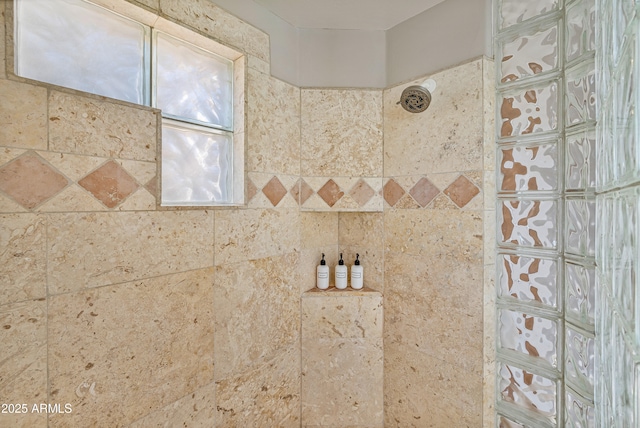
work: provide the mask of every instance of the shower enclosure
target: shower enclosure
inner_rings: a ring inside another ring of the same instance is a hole
[[[639,230],[637,218],[640,190],[640,169],[635,108],[639,94],[637,89],[638,23],[636,4],[630,0],[549,0],[537,1],[503,0],[496,3],[496,52],[498,193],[497,322],[497,384],[496,425],[502,427],[534,426],[539,427],[629,427],[638,424],[638,403],[640,332],[640,305],[636,305]]]

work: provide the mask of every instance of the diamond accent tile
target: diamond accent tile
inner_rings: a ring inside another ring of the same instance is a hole
[[[425,207],[427,205],[440,193],[438,188],[426,178],[424,177],[417,182],[409,192],[412,197],[419,203],[421,207]]]
[[[400,199],[406,192],[404,190],[395,180],[391,179],[383,186],[383,196],[385,200],[389,205],[393,207]]]
[[[62,174],[35,154],[29,153],[14,160],[0,168],[0,189],[25,208],[32,209],[62,191],[70,183]]]
[[[317,194],[326,202],[329,207],[332,207],[343,197],[344,193],[336,183],[331,179],[329,179],[322,188],[318,190]]]
[[[87,190],[97,199],[109,208],[114,208],[124,201],[127,197],[135,191],[139,186],[131,175],[115,161],[110,160],[99,168],[86,176],[77,183]]]
[[[296,184],[291,188],[290,193],[292,196],[299,204],[301,206],[312,196],[314,192],[312,188],[302,179],[301,179],[296,182]]]
[[[278,204],[287,193],[287,191],[278,178],[275,176],[263,187],[262,191],[265,195],[270,201],[275,208]]]
[[[157,197],[158,184],[158,180],[157,176],[154,176],[153,178],[146,183],[144,187],[149,191],[149,193],[155,197]]]
[[[352,189],[349,193],[350,195],[361,207],[371,200],[371,199],[375,194],[375,192],[364,179],[360,179]]]
[[[462,208],[476,196],[481,191],[469,180],[465,176],[461,175],[451,184],[447,188],[444,192],[458,207]]]

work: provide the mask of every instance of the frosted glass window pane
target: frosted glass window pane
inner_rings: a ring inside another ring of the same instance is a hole
[[[163,111],[163,115],[216,126],[228,130],[232,130],[232,83],[233,77],[232,62],[216,55],[164,34],[156,32],[156,59],[155,64],[156,68],[155,77],[156,92],[155,105]]]
[[[139,104],[145,104],[145,86],[144,55],[148,34],[144,26],[96,6],[77,0],[30,0],[16,2],[16,74],[28,78]]]
[[[182,125],[172,121],[164,120],[162,135],[162,205],[209,205],[213,203],[228,203],[231,199],[230,189],[232,140],[232,134],[212,131],[206,128]]]

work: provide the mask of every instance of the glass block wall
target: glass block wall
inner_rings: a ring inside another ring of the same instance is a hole
[[[498,218],[497,293],[497,378],[496,427],[596,427],[594,398],[596,337],[595,299],[596,131],[595,0],[500,0],[496,5],[497,163]]]
[[[596,241],[597,279],[596,329],[598,346],[596,352],[596,383],[597,427],[640,427],[640,301],[640,282],[637,276],[640,260],[638,245],[640,238],[639,214],[640,208],[640,144],[638,139],[639,125],[635,112],[640,94],[638,87],[639,7],[634,0],[598,0],[599,17],[596,61],[598,97],[599,103],[597,165],[596,172],[597,232]]]

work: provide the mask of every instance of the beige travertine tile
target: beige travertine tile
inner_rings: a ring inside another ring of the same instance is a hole
[[[300,241],[300,214],[297,208],[284,208],[280,209],[256,209],[215,211],[215,264],[220,265],[261,258],[293,252],[298,249]]]
[[[301,248],[306,249],[310,249],[332,245],[337,245],[339,241],[339,218],[340,214],[336,213],[309,212],[305,212],[300,214],[301,230]]]
[[[296,252],[290,254],[219,266],[215,269],[214,292],[215,329],[214,338],[216,344],[215,363],[217,380],[236,375],[247,369],[255,361],[272,358],[282,350],[298,341],[300,323],[298,265],[299,256]]]
[[[0,305],[0,326],[2,346],[0,346],[0,402],[8,404],[28,404],[28,411],[23,414],[6,414],[3,410],[0,414],[0,426],[7,427],[42,428],[47,427],[47,414],[33,413],[32,408],[33,404],[47,403],[47,334],[46,303],[43,298],[5,305]]]
[[[6,147],[2,147],[0,144],[0,166],[5,164],[22,155],[27,150],[21,149],[17,149]],[[44,152],[36,152],[40,154]]]
[[[157,206],[156,197],[150,193],[146,188],[140,188],[132,194],[121,204],[117,208],[117,210],[122,211],[146,211],[155,210]]]
[[[457,210],[389,210],[384,212],[385,236],[385,245],[387,253],[392,254],[404,253],[419,256],[428,256],[437,259],[441,259],[446,256],[445,261],[452,263],[466,263],[482,265],[482,213],[471,211],[462,211]]]
[[[383,405],[382,294],[370,291],[348,292],[312,292],[304,293],[302,300],[302,425],[318,424],[332,426],[347,426],[360,425],[372,427],[383,427]]]
[[[10,214],[8,215],[0,215],[0,266],[2,266],[2,274],[0,274],[0,305],[26,300],[46,297],[46,221],[43,216],[31,214]]]
[[[270,427],[295,428],[300,426],[300,348],[298,343],[281,351],[276,357],[266,360],[259,360],[249,369],[228,378],[216,381],[216,426],[225,427]]]
[[[492,265],[495,263],[496,241],[496,212],[493,210],[486,210],[484,214],[483,226],[484,230],[484,237],[483,241],[484,245],[484,258],[483,263],[486,265]]]
[[[30,211],[20,205],[12,199],[1,194],[0,195],[0,213],[16,213],[28,212]]]
[[[160,0],[126,0],[134,4],[139,4],[137,5],[145,6],[153,10],[154,11],[158,11],[159,9],[159,4]]]
[[[213,382],[201,388],[156,411],[151,413],[128,426],[131,428],[157,428],[176,427],[180,426],[187,427],[214,427],[216,410],[215,401],[215,385]]]
[[[264,172],[300,175],[300,89],[260,72],[250,69],[249,73],[247,97],[248,109],[247,129],[248,133],[247,170],[253,172]]]
[[[6,79],[6,53],[5,46],[6,42],[5,33],[5,26],[0,24],[0,79]],[[0,2],[0,17],[2,17],[3,24],[6,16],[5,11],[5,2]]]
[[[194,0],[187,2],[180,0],[160,0],[160,8],[162,13],[219,41],[268,62],[270,57],[269,38],[267,34],[248,24],[236,17],[228,13],[213,3],[206,0]]]
[[[52,401],[72,404],[74,412],[62,418],[50,419],[50,426],[124,426],[151,412],[158,410],[213,381],[213,270],[210,268],[51,297],[49,305],[49,381]]]
[[[247,55],[248,63],[248,67],[259,72],[266,74],[270,74],[270,63],[252,55]]]
[[[89,213],[50,214],[48,233],[48,269],[49,293],[53,294],[116,283],[211,266],[213,259],[213,213],[201,210],[192,211]]]
[[[483,159],[483,136],[482,63],[480,59],[448,69],[430,76],[437,84],[429,110],[419,114],[409,114],[396,104],[402,91],[409,85],[422,83],[423,79],[394,87],[384,91],[384,176],[395,176],[473,170],[481,170]]]
[[[387,255],[385,262],[385,345],[394,346],[398,344],[410,346],[425,355],[451,362],[465,369],[481,372],[482,364],[482,297],[483,265],[461,262],[457,263],[453,256],[435,255],[435,257],[400,255]]]
[[[36,153],[48,162],[68,178],[76,182],[107,161],[107,159],[98,157],[75,155],[67,153],[63,153],[47,151],[39,151]]]
[[[320,292],[303,293],[301,309],[303,346],[317,340],[364,339],[372,344],[382,345],[383,318],[382,297],[381,293],[370,290],[361,290],[357,292],[345,291],[340,293]]]
[[[108,209],[103,205],[86,190],[76,184],[71,184],[55,196],[38,207],[35,211],[40,212],[67,212],[90,211],[107,211]]]
[[[483,313],[484,317],[484,331],[483,354],[484,358],[483,377],[483,427],[488,428],[493,427],[496,389],[496,369],[495,358],[496,336],[495,332],[496,320],[496,314],[495,265],[486,265],[484,272],[484,291],[483,295],[484,299],[483,305],[484,309]]]
[[[340,245],[352,246],[354,247],[361,246],[364,248],[382,248],[384,244],[384,217],[383,213],[339,213],[339,239]]]
[[[0,83],[0,145],[4,146],[37,149],[47,149],[47,92],[46,88],[24,83],[16,82],[2,79]]]
[[[49,150],[82,155],[109,157],[142,161],[156,161],[157,129],[159,112],[143,107],[136,107],[53,91],[49,97]]]
[[[317,339],[302,342],[302,421],[304,426],[318,423],[323,426],[364,426],[374,428],[383,426],[383,353],[381,343],[371,343],[369,339],[340,339],[328,340]]]
[[[424,355],[413,347],[408,345],[388,347],[385,341],[385,422],[385,426],[422,428],[423,427],[477,427],[482,425],[482,377],[481,373],[463,369],[449,361],[444,361]]]
[[[484,143],[483,147],[484,153],[484,171],[495,171],[495,150],[496,128],[495,124],[496,120],[495,103],[495,68],[493,60],[485,57],[483,60],[483,107]]]
[[[305,175],[331,177],[331,176],[382,177],[382,92],[378,90],[304,89],[301,92],[301,151],[302,155],[301,168]]]

